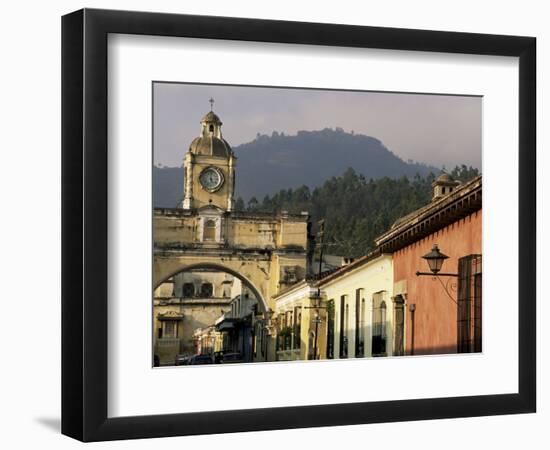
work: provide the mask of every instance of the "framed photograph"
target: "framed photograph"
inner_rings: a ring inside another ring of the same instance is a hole
[[[93,441],[536,412],[535,230],[536,38],[309,23],[84,9],[63,17],[62,24],[62,272],[62,433],[83,441]]]

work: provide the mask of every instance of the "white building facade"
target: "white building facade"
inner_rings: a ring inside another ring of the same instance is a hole
[[[392,356],[401,353],[400,347],[396,352],[393,332],[397,309],[395,307],[393,299],[393,268],[391,255],[383,254],[375,255],[371,254],[363,257],[320,280],[319,285],[323,292],[326,308],[326,359],[335,359],[365,357]]]

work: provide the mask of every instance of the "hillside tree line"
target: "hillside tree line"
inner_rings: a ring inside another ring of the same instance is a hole
[[[312,190],[306,185],[293,189],[283,189],[273,195],[266,195],[261,201],[252,196],[246,204],[241,197],[236,200],[235,209],[239,211],[279,213],[284,210],[292,213],[309,212],[313,225],[313,233],[316,233],[316,224],[321,219],[325,219],[325,252],[348,257],[357,257],[365,254],[373,248],[375,238],[387,231],[397,219],[429,203],[432,197],[432,183],[436,177],[433,173],[423,176],[418,174],[413,177],[367,179],[349,167],[342,176],[330,178],[322,185]],[[455,179],[464,182],[479,175],[478,169],[461,165],[447,172]]]

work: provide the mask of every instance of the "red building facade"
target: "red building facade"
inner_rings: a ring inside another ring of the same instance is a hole
[[[445,173],[434,182],[434,198],[430,204],[398,220],[389,231],[376,240],[381,252],[393,254],[394,286],[394,310],[401,316],[394,318],[394,335],[403,337],[405,354],[436,354],[481,351],[482,277],[482,212],[481,205],[482,181],[480,176],[462,186],[455,182]],[[448,256],[438,274],[433,274],[423,256],[430,252],[436,243],[443,255]],[[417,276],[417,272],[428,273]]]

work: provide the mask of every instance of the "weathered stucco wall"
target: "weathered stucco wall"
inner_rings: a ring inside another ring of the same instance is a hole
[[[326,351],[326,312],[324,308],[317,309],[313,308],[318,304],[316,298],[317,292],[317,288],[313,287],[311,283],[304,281],[291,288],[280,295],[276,298],[275,311],[275,315],[281,322],[287,316],[292,330],[290,349],[279,349],[276,354],[277,360],[304,360],[313,359],[315,347],[315,333],[316,327],[314,319],[317,312],[321,321],[317,325],[317,351],[318,359],[325,359]],[[300,333],[297,335],[295,326],[300,323]],[[296,344],[299,339],[299,345]]]
[[[306,262],[308,243],[308,214],[289,216],[259,215],[236,213],[224,213],[219,216],[221,231],[218,239],[206,241],[202,237],[201,228],[202,212],[178,210],[157,209],[154,216],[154,240],[155,244],[154,267],[154,281],[157,286],[175,273],[196,265],[212,264],[222,271],[226,270],[247,280],[260,294],[261,306],[274,308],[271,299],[278,291],[303,278],[306,273]],[[214,214],[210,210],[206,214]]]
[[[214,242],[204,242],[200,228],[202,214],[182,210],[156,209],[154,216],[154,240],[156,246],[178,246],[183,247],[204,244],[211,246],[222,245],[245,249],[281,249],[294,247],[305,250],[307,246],[308,215],[287,217],[283,216],[259,216],[227,213],[221,216],[221,240]]]

